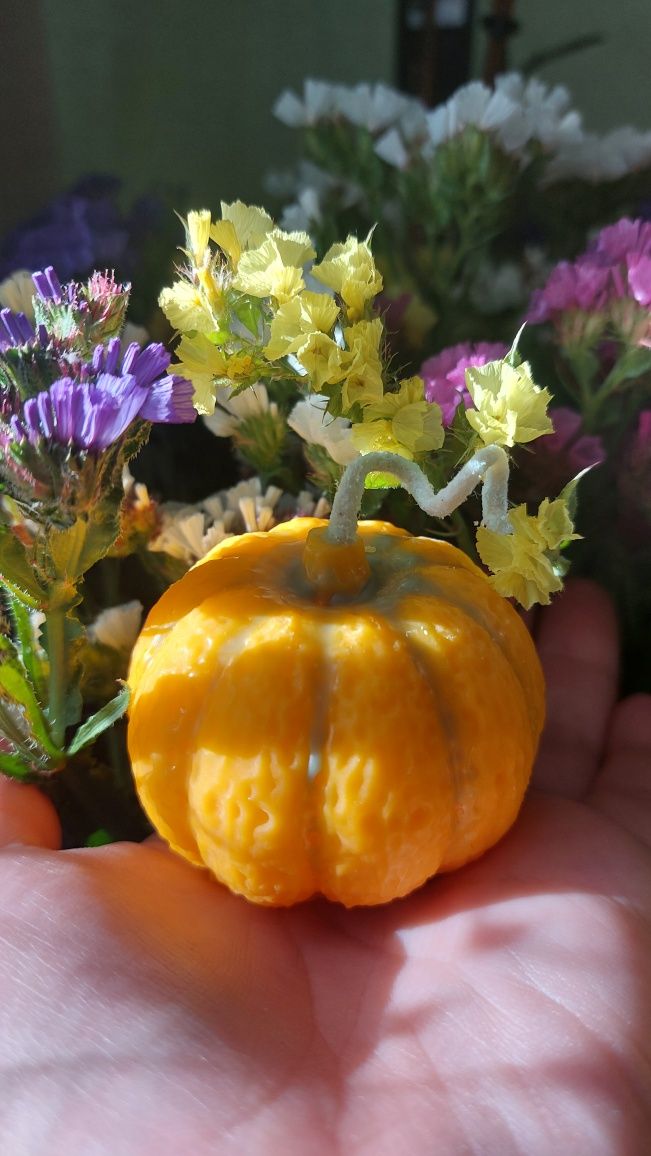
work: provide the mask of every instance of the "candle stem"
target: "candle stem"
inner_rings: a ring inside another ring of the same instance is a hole
[[[441,490],[435,490],[416,463],[390,452],[373,452],[362,456],[347,466],[335,496],[329,523],[325,536],[334,545],[349,545],[356,539],[357,521],[367,473],[379,471],[396,476],[426,514],[439,518],[449,517],[472,492],[479,482],[483,480],[482,503],[482,520],[486,527],[499,533],[509,534],[513,531],[508,519],[508,458],[502,447],[490,445],[476,452]]]

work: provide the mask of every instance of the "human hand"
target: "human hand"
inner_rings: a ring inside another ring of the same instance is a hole
[[[548,679],[549,720],[531,792],[513,831],[480,861],[386,907],[348,911],[319,900],[287,911],[251,907],[156,843],[56,852],[57,827],[48,803],[30,788],[0,782],[0,841],[34,844],[0,852],[0,1024],[3,1094],[0,1104],[0,1151],[16,1156],[100,1156],[158,1156],[388,1154],[543,1156],[559,1149],[574,1156],[632,1156],[646,1151],[651,1128],[651,989],[648,983],[651,903],[651,697],[637,696],[615,706],[617,641],[612,611],[599,589],[577,581],[541,618],[537,636]]]

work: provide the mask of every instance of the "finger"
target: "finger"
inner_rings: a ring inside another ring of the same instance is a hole
[[[570,581],[563,595],[540,616],[536,641],[547,684],[547,720],[533,778],[534,785],[545,791],[571,798],[583,798],[600,765],[610,718],[617,696],[618,672],[618,631],[614,609],[606,593],[596,585],[586,580]]]
[[[52,803],[37,787],[10,780],[0,775],[0,847],[15,843],[51,849],[59,849],[61,845],[61,828],[56,811]]]
[[[651,843],[651,695],[636,694],[618,704],[613,715],[603,766],[589,797],[590,803],[646,842]]]

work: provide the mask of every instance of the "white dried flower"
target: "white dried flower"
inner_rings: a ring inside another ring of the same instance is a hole
[[[165,553],[190,565],[198,561],[223,539],[246,532],[270,530],[276,523],[275,508],[284,493],[280,488],[269,485],[263,493],[260,479],[256,477],[239,483],[227,490],[210,496],[196,505],[183,505],[176,503],[166,503],[161,506],[162,525],[160,533],[147,546],[152,552]]]
[[[386,163],[396,168],[403,170],[409,166],[410,155],[397,128],[393,127],[376,142],[374,152]]]
[[[348,88],[339,86],[336,98],[336,111],[343,117],[356,126],[365,128],[372,134],[382,131],[395,122],[404,114],[413,102],[410,98],[381,83],[372,86],[368,84],[361,84]]]
[[[461,133],[466,127],[471,126],[493,133],[506,152],[518,153],[529,138],[529,131],[526,119],[521,108],[505,92],[495,91],[478,81],[463,86],[444,104],[428,114],[429,147],[426,152],[432,152],[441,145]]]
[[[285,124],[294,128],[314,125],[318,121],[335,114],[340,96],[339,90],[341,86],[308,78],[304,86],[304,93],[302,101],[293,91],[284,90],[273,105],[273,114]]]
[[[359,452],[352,443],[351,424],[346,418],[333,418],[326,414],[327,397],[317,394],[313,394],[296,403],[287,420],[287,424],[308,444],[322,446],[336,463],[344,466],[359,456]]]
[[[622,126],[602,136],[589,133],[583,134],[581,140],[562,146],[548,164],[543,179],[544,185],[570,179],[580,179],[595,183],[617,179],[651,164],[651,132],[641,132],[629,126]]]
[[[213,414],[203,416],[203,420],[212,433],[219,437],[230,437],[235,434],[242,421],[268,412],[274,418],[278,418],[278,409],[275,402],[270,401],[266,387],[258,382],[234,396],[230,396],[230,391],[228,387],[217,388],[215,410]]]
[[[315,224],[320,224],[323,216],[321,201],[318,191],[312,187],[307,187],[299,190],[296,201],[284,208],[279,224],[281,228],[288,232],[305,232],[309,233]]]
[[[317,498],[314,494],[309,491],[301,491],[296,499],[296,516],[306,516],[320,518],[324,518],[328,517],[331,511],[331,506],[327,499],[322,495]]]
[[[89,641],[99,643],[119,652],[130,653],[138,635],[142,619],[143,607],[139,601],[132,601],[107,609],[101,612],[95,620],[87,629],[87,636]]]
[[[529,138],[537,140],[546,151],[552,151],[564,145],[569,145],[582,139],[583,135],[581,115],[571,107],[571,97],[564,85],[550,87],[535,77],[527,79],[518,73],[509,73],[496,78],[495,89],[507,97],[520,108],[527,124]]]
[[[167,554],[190,565],[197,561],[224,538],[230,536],[233,532],[227,524],[233,521],[233,517],[208,524],[205,513],[199,508],[171,503],[166,503],[161,506],[161,528],[159,534],[149,542],[148,549],[153,552]]]

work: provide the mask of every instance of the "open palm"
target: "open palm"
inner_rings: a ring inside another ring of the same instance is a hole
[[[0,840],[8,845],[1,854],[0,954],[0,1151],[13,1155],[156,1156],[388,1154],[509,1156],[553,1153],[628,1156],[648,1151],[651,1134],[651,987],[648,983],[651,931],[651,699],[640,695],[616,706],[616,636],[611,612],[603,594],[587,583],[575,583],[540,620],[539,645],[549,684],[549,722],[531,794],[513,831],[481,861],[385,908],[346,910],[320,901],[277,912],[250,906],[154,843],[69,852],[53,852],[57,832],[47,803],[30,789],[1,784]]]

